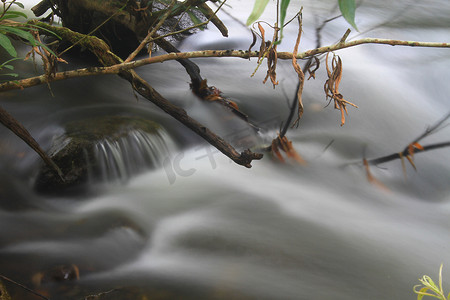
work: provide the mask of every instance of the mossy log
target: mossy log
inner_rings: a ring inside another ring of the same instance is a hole
[[[158,21],[163,14],[166,13],[166,9],[156,1],[145,1],[145,6],[141,6],[144,1],[128,0],[45,0],[36,5],[32,9],[36,16],[43,15],[48,9],[52,9],[54,13],[61,17],[63,26],[80,33],[85,34],[93,34],[101,38],[108,43],[112,50],[122,56],[126,55],[137,47],[141,41],[145,39],[149,31]],[[211,22],[221,31],[224,36],[228,36],[228,31],[224,24],[217,18],[209,6],[205,4],[206,0],[186,0],[188,1],[176,3],[170,10],[169,17],[166,22],[166,27],[170,27],[170,29],[176,31],[185,29],[179,19],[189,10],[202,15],[204,19],[211,19]]]

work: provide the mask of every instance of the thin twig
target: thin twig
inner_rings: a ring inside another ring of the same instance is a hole
[[[414,140],[411,144],[416,143],[417,143],[424,138],[428,136],[437,130],[446,120],[450,118],[450,112],[446,115],[440,120],[430,127],[427,128],[423,134],[422,134]],[[406,147],[405,150],[406,151],[408,147]]]
[[[0,106],[0,123],[13,132],[17,136],[20,138],[36,152],[44,161],[44,162],[58,174],[62,181],[64,181],[64,175],[59,167],[55,163],[40,146],[37,141],[33,138],[26,128],[12,116],[4,109]]]
[[[171,10],[177,1],[178,0],[172,0],[172,1],[166,11],[163,15],[160,20],[152,29],[147,35],[137,48],[132,52],[124,62],[128,62],[133,60],[142,50],[148,43],[152,41],[152,37],[160,28],[170,15],[171,14]]]
[[[369,165],[376,165],[399,159],[402,157],[400,156],[405,156],[409,154],[409,149],[407,149],[402,152],[389,155],[388,155],[374,159],[368,160]],[[419,153],[434,150],[443,148],[448,147],[450,147],[450,141],[446,141],[448,142],[434,143],[436,144],[422,145],[423,149],[420,149],[414,148],[414,153]]]
[[[50,299],[48,298],[43,295],[38,293],[24,285],[13,280],[5,276],[1,275],[0,274],[0,278],[13,284],[18,286],[27,291],[43,299],[48,300]]]
[[[420,152],[427,151],[450,146],[450,141],[427,145],[425,146],[421,145],[421,148],[411,147],[411,145],[417,144],[419,141],[435,132],[444,122],[450,118],[450,111],[441,119],[431,126],[426,129],[425,132],[418,137],[411,143],[405,147],[403,151],[399,153],[396,153],[382,157],[374,159],[368,161],[369,164],[380,164],[386,162],[404,157],[407,157],[413,154]]]
[[[419,142],[419,141],[428,136],[437,130],[444,122],[450,118],[450,112],[440,120],[425,130],[426,131],[422,134],[400,152],[369,160],[366,161],[370,165],[376,165],[384,163],[405,157],[411,156],[416,153],[424,152],[442,148],[449,147],[450,145],[450,141],[442,142],[433,144],[425,145],[420,145],[420,148],[410,146]],[[402,162],[403,165],[403,159]]]

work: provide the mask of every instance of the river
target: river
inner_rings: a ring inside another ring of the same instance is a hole
[[[340,113],[325,101],[323,86],[326,76],[324,59],[315,80],[306,81],[304,93],[305,112],[298,128],[289,130],[287,136],[308,165],[303,166],[290,162],[281,165],[267,155],[250,169],[238,166],[143,98],[136,99],[128,83],[115,76],[83,78],[51,83],[53,97],[46,86],[2,93],[0,104],[22,122],[46,150],[68,121],[90,116],[124,113],[157,120],[166,130],[167,154],[157,167],[137,174],[124,182],[96,183],[95,192],[84,195],[44,196],[33,191],[33,182],[41,161],[25,144],[4,128],[0,128],[1,153],[0,188],[0,274],[26,285],[53,299],[82,299],[86,296],[106,292],[99,299],[386,299],[416,299],[412,288],[425,273],[436,280],[440,264],[444,264],[444,289],[449,292],[450,272],[450,150],[446,148],[415,154],[416,171],[407,163],[406,180],[399,160],[371,167],[372,174],[388,189],[382,189],[368,182],[361,160],[364,156],[370,159],[398,152],[450,111],[450,53],[447,49],[395,47],[379,45],[365,45],[337,51],[343,62],[343,77],[339,91],[359,108],[349,107],[345,126],[340,126]],[[289,100],[294,96],[297,77],[289,61],[279,62],[277,73],[280,83],[276,89],[262,83],[266,71],[264,63],[254,77],[250,77],[256,66],[256,59],[210,58],[196,60],[205,78],[238,104],[263,131],[257,136],[226,112],[196,99],[189,90],[188,77],[176,61],[147,66],[136,70],[168,99],[230,140],[243,136],[253,143],[265,144],[273,138],[288,113]],[[413,1],[384,1],[359,1],[356,19],[360,32],[352,31],[348,39],[372,37],[449,43],[450,3],[445,0]],[[184,51],[202,49],[248,49],[252,36],[236,19],[245,21],[252,7],[252,1],[234,0],[224,9],[232,15],[220,14],[231,31],[227,40],[213,27],[188,38],[178,46]],[[338,14],[335,1],[312,1],[303,1],[304,32],[299,51],[315,47],[315,26]],[[325,25],[322,31],[322,46],[340,40],[349,25],[341,17]],[[298,28],[294,21],[286,30],[280,50],[292,51]],[[75,273],[79,279],[55,281],[50,274],[61,265]],[[446,127],[423,140],[424,145],[448,140],[450,128]],[[18,299],[38,299],[26,291],[8,284]],[[34,74],[32,63],[16,65],[22,76]],[[273,22],[273,6],[262,17]],[[293,16],[299,7],[295,2],[287,17]],[[77,67],[81,62],[74,62],[68,67]]]

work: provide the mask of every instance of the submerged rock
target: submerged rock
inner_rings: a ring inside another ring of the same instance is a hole
[[[64,181],[51,169],[44,164],[39,172],[35,182],[35,189],[39,192],[49,194],[78,191],[85,191],[92,182],[116,180],[126,180],[132,175],[147,168],[157,165],[166,156],[170,148],[168,144],[170,140],[165,131],[155,122],[138,117],[118,116],[107,116],[76,121],[69,123],[65,126],[65,133],[54,139],[49,155],[62,171],[64,175]]]

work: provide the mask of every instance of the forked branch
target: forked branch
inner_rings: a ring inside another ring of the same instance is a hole
[[[443,127],[442,124],[450,118],[450,113],[448,113],[440,120],[428,128],[418,137],[404,148],[401,152],[392,154],[374,159],[368,160],[368,164],[372,165],[376,165],[394,160],[399,159],[407,158],[415,169],[412,159],[415,153],[424,152],[438,149],[448,147],[450,146],[450,141],[443,142],[425,145],[418,144],[420,141],[426,137],[436,132]]]

